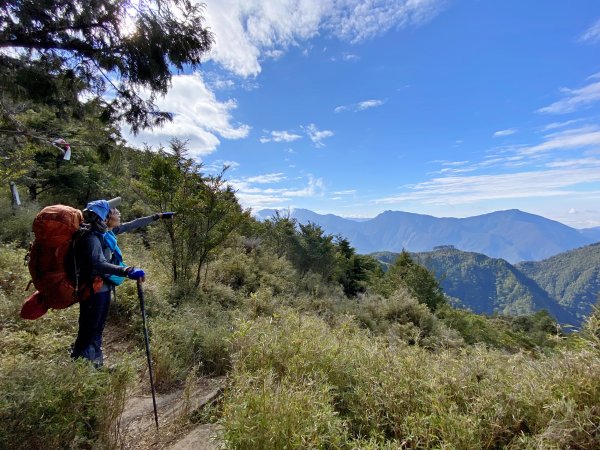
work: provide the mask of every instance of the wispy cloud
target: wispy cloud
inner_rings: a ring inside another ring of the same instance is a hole
[[[334,135],[333,131],[327,130],[318,130],[315,124],[309,124],[308,126],[302,127],[309,137],[315,146],[319,148],[324,147],[322,140]]]
[[[381,204],[391,204],[415,200],[425,204],[446,205],[463,204],[489,200],[564,196],[589,195],[589,192],[579,192],[573,188],[582,183],[600,183],[600,160],[586,165],[581,164],[563,168],[537,171],[526,171],[515,173],[487,175],[453,176],[437,178],[407,187],[406,191],[395,196],[385,197],[375,201]]]
[[[523,147],[518,150],[518,154],[530,156],[541,153],[558,150],[567,150],[587,148],[596,146],[600,146],[600,131],[595,127],[586,127],[581,129],[569,130],[547,136],[547,141],[533,146]]]
[[[496,148],[494,153],[489,153],[480,161],[435,161],[443,167],[428,180],[412,185],[402,186],[400,194],[381,198],[375,201],[380,204],[396,204],[413,201],[423,204],[438,205],[455,205],[502,199],[520,199],[548,197],[571,197],[589,200],[592,196],[600,199],[600,157],[594,156],[600,153],[600,126],[584,126],[566,129],[562,126],[557,126],[561,131],[545,135],[539,143]]]
[[[352,190],[345,190],[333,192],[334,195],[351,195],[356,194],[357,191],[354,189]]]
[[[205,18],[217,38],[216,43],[209,57],[230,71],[243,77],[256,76],[261,70],[261,59],[268,55],[272,57],[319,34],[334,36],[349,42],[359,42],[382,34],[394,27],[418,26],[436,16],[444,4],[445,0],[374,0],[367,2],[360,0],[281,0],[274,2],[267,2],[260,0],[204,0],[206,4]],[[218,38],[227,35],[226,39]]]
[[[306,199],[323,196],[325,192],[325,188],[323,180],[309,175],[301,180],[303,184],[296,186],[291,186],[279,188],[263,187],[263,184],[281,183],[287,179],[283,174],[268,174],[229,180],[229,184],[236,189],[236,195],[243,206],[255,210],[263,208],[279,208],[293,206],[291,202],[301,199]]]
[[[342,112],[347,111],[357,112],[376,107],[380,106],[384,104],[384,100],[368,100],[360,102],[351,105],[339,106],[334,109],[334,112],[338,113]]]
[[[154,146],[167,145],[171,138],[176,137],[187,141],[191,156],[200,156],[212,153],[220,143],[219,137],[226,139],[241,139],[249,135],[250,126],[243,124],[232,124],[232,113],[237,107],[235,100],[219,101],[214,94],[206,85],[199,73],[188,75],[177,75],[172,78],[172,85],[166,96],[158,99],[156,103],[161,110],[172,112],[174,116],[173,122],[167,122],[163,127],[150,130],[143,130],[136,136],[125,133],[126,139],[134,145],[148,144]]]
[[[209,174],[219,174],[226,166],[228,169],[228,175],[231,171],[235,171],[238,167],[239,169],[240,164],[234,161],[228,160],[217,160],[210,163],[211,164],[206,164],[202,166],[202,171]]]
[[[537,112],[548,114],[560,114],[569,113],[575,111],[579,108],[600,100],[600,81],[596,81],[578,89],[573,89],[565,88],[561,89],[564,98],[545,107],[538,109]]]
[[[274,130],[270,132],[264,131],[270,135],[266,136],[262,136],[259,140],[261,143],[276,142],[291,142],[296,140],[301,139],[302,136],[291,132],[285,131],[278,131]]]
[[[503,137],[512,135],[516,133],[518,131],[515,129],[503,129],[505,130],[500,130],[493,133],[493,136],[496,137]]]
[[[249,183],[266,184],[278,183],[286,179],[285,175],[282,173],[269,173],[271,174],[266,174],[255,176],[245,178],[245,181]]]
[[[264,52],[265,57],[276,60],[282,57],[285,53],[286,52],[280,49],[269,49]]]
[[[583,42],[589,42],[594,43],[600,41],[600,18],[592,25],[580,36],[579,40]]]
[[[553,130],[566,127],[582,121],[582,119],[572,119],[574,120],[570,120],[561,122],[555,122],[548,124],[543,127],[542,127],[541,131],[544,132]]]

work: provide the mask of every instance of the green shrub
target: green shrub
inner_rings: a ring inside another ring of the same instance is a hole
[[[215,284],[222,284],[229,287],[235,291],[241,291],[245,296],[262,289],[268,289],[275,295],[294,291],[296,287],[296,281],[299,277],[292,265],[285,257],[278,256],[271,252],[259,248],[248,252],[242,247],[227,248],[220,257],[210,265],[211,278]]]
[[[121,367],[111,373],[96,370],[84,360],[76,363],[67,358],[50,360],[32,360],[24,356],[2,357],[0,367],[0,448],[44,449],[55,448],[116,448],[118,435],[117,420],[124,407],[126,388],[132,372],[126,367]]]
[[[355,448],[353,442],[366,448],[393,448],[393,442],[408,448],[522,448],[529,445],[538,448],[598,448],[600,441],[596,427],[600,420],[600,362],[593,347],[532,357],[523,353],[514,354],[478,347],[431,352],[419,346],[389,345],[384,339],[371,336],[349,318],[331,327],[320,318],[280,308],[273,316],[238,322],[233,338],[233,372],[232,385],[224,400],[224,410],[236,411],[246,405],[263,402],[280,405],[289,393],[271,386],[313,386],[316,392],[328,391],[330,404],[347,430],[345,448]],[[264,430],[247,429],[246,442],[262,442]],[[273,407],[270,419],[262,417],[270,411],[266,406],[261,413],[261,421],[277,423],[277,414],[290,414]],[[224,420],[226,434],[234,423],[227,416]],[[269,389],[265,390],[260,382],[269,376]],[[232,433],[239,435],[236,424]],[[282,445],[267,448],[287,448]]]
[[[29,242],[33,240],[32,226],[34,218],[41,208],[36,203],[24,203],[22,206],[12,209],[10,200],[4,198],[0,198],[0,223],[2,223],[2,227],[0,227],[0,243],[14,242],[21,247],[26,247]]]
[[[281,378],[271,371],[261,371],[253,374],[234,374],[231,389],[236,391],[229,394],[231,400],[224,405],[222,422],[225,428],[224,437],[229,449],[294,449],[341,448],[345,440],[345,425],[332,406],[332,397],[330,388],[324,383],[317,384],[308,379]]]
[[[386,335],[393,341],[401,341],[412,345],[418,344],[428,348],[438,348],[457,347],[463,345],[462,339],[458,333],[448,327],[435,316],[425,304],[417,301],[407,288],[401,286],[387,298],[379,295],[365,295],[360,297],[354,311],[347,312],[355,314],[359,322],[378,335]]]
[[[151,347],[157,386],[164,390],[184,382],[188,374],[193,368],[198,367],[202,374],[211,375],[223,375],[230,364],[230,353],[228,339],[231,333],[231,319],[228,312],[224,311],[215,305],[193,306],[189,305],[179,309],[176,313],[168,316],[157,316],[150,321],[151,341]]]

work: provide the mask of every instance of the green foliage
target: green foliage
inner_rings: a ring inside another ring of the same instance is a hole
[[[592,306],[597,302],[597,296],[600,291],[600,244],[593,244],[578,249],[572,250],[538,262],[527,262],[518,264],[517,268],[535,281],[562,305],[572,310],[581,320],[592,312]]]
[[[225,431],[224,437],[229,449],[296,449],[319,448],[340,448],[345,440],[345,426],[332,405],[332,393],[326,384],[316,384],[309,380],[285,378],[279,380],[271,370],[252,374],[234,374],[231,380],[231,401],[227,402],[223,409]]]
[[[490,258],[482,254],[461,251],[449,246],[442,246],[431,252],[413,253],[414,260],[431,271],[439,280],[445,294],[457,300],[459,305],[479,314],[526,315],[545,309],[561,323],[575,324],[577,319],[534,281],[524,274],[516,267],[501,259]],[[393,261],[393,254],[379,254],[384,261]]]
[[[213,305],[203,307],[188,305],[180,309],[172,315],[154,317],[150,322],[152,341],[152,354],[154,365],[156,385],[162,390],[166,390],[184,382],[190,371],[197,368],[200,374],[209,375],[223,375],[229,366],[230,356],[229,346],[227,340],[230,335],[231,319],[228,313]]]
[[[391,342],[402,342],[412,345],[417,344],[427,348],[443,348],[458,347],[463,345],[462,339],[456,331],[448,327],[433,314],[426,305],[417,301],[406,288],[401,286],[393,294],[386,298],[378,295],[368,295],[360,298],[355,308],[348,310],[348,314],[354,314],[360,323],[376,334],[384,336]]]
[[[1,357],[0,372],[0,448],[46,449],[51,448],[110,448],[116,446],[118,437],[117,420],[124,407],[126,389],[132,374],[127,368],[121,367],[111,373],[98,371],[86,362],[74,363],[69,360],[30,359],[25,355]]]
[[[124,0],[87,0],[75,3],[64,0],[52,0],[44,2],[6,2],[0,12],[0,47],[26,51],[2,54],[0,68],[1,89],[10,99],[23,100],[47,107],[63,118],[80,114],[85,105],[78,96],[85,91],[101,106],[100,118],[116,123],[123,120],[132,125],[134,131],[164,122],[171,115],[159,111],[154,103],[155,95],[166,93],[170,85],[172,68],[199,67],[201,57],[212,46],[212,35],[203,25],[202,6],[185,1],[140,1],[133,10]],[[14,117],[12,108],[3,102],[2,115],[14,124],[18,133],[28,134]],[[142,99],[137,93],[142,87],[150,93],[149,100]],[[123,27],[123,21],[133,14],[133,19],[129,27]],[[111,88],[113,93],[108,101],[104,94]]]
[[[216,284],[223,284],[238,292],[243,296],[247,296],[262,289],[270,291],[271,295],[279,295],[285,293],[291,293],[295,292],[298,275],[290,262],[284,257],[279,257],[267,249],[259,248],[248,250],[241,246],[236,245],[225,249],[217,261],[211,264],[211,281]]]
[[[39,205],[23,202],[21,207],[11,208],[11,202],[6,198],[0,198],[0,222],[2,225],[0,228],[0,242],[6,243],[13,242],[21,247],[25,247],[33,240],[32,225],[35,216],[39,211]],[[19,265],[24,263],[20,260]]]
[[[600,353],[600,301],[592,306],[592,312],[585,322],[581,335],[586,341],[590,346]]]
[[[349,297],[353,297],[366,291],[368,286],[373,283],[373,278],[378,276],[379,265],[375,259],[369,256],[361,255],[357,255],[346,238],[338,237],[336,244],[337,246],[337,276],[338,280],[343,287],[345,294]]]
[[[399,286],[405,286],[419,302],[424,304],[432,310],[434,310],[446,303],[442,290],[435,277],[428,269],[413,261],[408,252],[402,251],[391,267],[387,271],[378,290],[385,295],[389,295]]]
[[[154,155],[139,187],[144,191],[149,203],[161,211],[176,211],[178,220],[165,223],[169,239],[165,250],[170,256],[170,266],[173,281],[196,288],[200,286],[203,275],[203,271],[214,254],[221,250],[223,245],[233,232],[249,219],[249,211],[243,211],[236,198],[233,189],[224,183],[223,174],[216,176],[203,176],[200,171],[201,167],[185,156],[185,142],[173,141],[171,145],[172,155],[162,151]]]
[[[391,448],[400,441],[407,448],[566,448],[573,447],[592,449],[600,445],[600,434],[595,427],[600,417],[600,381],[600,363],[595,352],[586,349],[576,352],[564,352],[532,359],[522,353],[513,355],[479,348],[431,353],[419,347],[389,345],[360,331],[352,321],[344,321],[331,328],[315,317],[285,311],[270,318],[239,322],[234,337],[234,374],[223,404],[225,433],[234,447],[246,448],[252,442],[267,442],[271,439],[280,439],[279,426],[286,427],[294,418],[299,422],[306,413],[306,404],[296,399],[293,394],[299,389],[312,400],[316,417],[323,417],[322,425],[329,431],[335,424],[325,402],[337,415],[346,432],[346,440],[339,444],[335,437],[319,446],[349,448]],[[304,432],[307,440],[312,438],[314,427],[307,429],[300,425],[291,434]],[[268,448],[287,448],[280,440]],[[252,426],[251,415],[257,415],[259,425]]]

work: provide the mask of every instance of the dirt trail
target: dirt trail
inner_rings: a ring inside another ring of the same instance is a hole
[[[159,423],[158,432],[155,424],[152,399],[146,370],[138,385],[131,390],[119,422],[119,432],[122,448],[126,450],[164,449],[171,450],[217,450],[223,447],[219,437],[220,426],[213,424],[195,424],[190,421],[191,416],[202,407],[214,401],[221,395],[224,384],[224,378],[210,378],[200,379],[186,390],[182,388],[166,393],[157,394],[156,399]],[[135,346],[127,340],[123,332],[108,322],[105,332],[105,361],[110,364],[118,363],[119,355],[135,351]]]

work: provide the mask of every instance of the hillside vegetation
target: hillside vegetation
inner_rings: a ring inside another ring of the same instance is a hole
[[[594,308],[579,331],[565,335],[549,313],[532,311],[540,305],[533,288],[507,265],[473,256],[473,264],[463,266],[474,287],[473,302],[489,303],[518,314],[488,316],[452,307],[433,273],[404,251],[383,269],[375,258],[359,253],[346,236],[329,234],[321,226],[278,214],[258,222],[242,207],[227,179],[227,167],[215,174],[188,156],[186,142],[172,140],[167,148],[129,149],[119,131],[125,122],[138,131],[170,120],[153,101],[169,89],[172,69],[196,68],[213,41],[209,29],[203,26],[202,7],[190,2],[144,0],[131,9],[128,2],[54,0],[50,2],[7,2],[0,11],[7,33],[0,34],[0,43],[7,51],[0,54],[0,180],[4,186],[13,181],[21,193],[22,205],[17,205],[3,188],[0,198],[0,449],[76,449],[159,448],[186,430],[202,423],[218,424],[220,442],[229,449],[539,449],[600,449],[600,312]],[[107,322],[114,339],[105,342],[106,368],[99,371],[85,361],[74,361],[68,356],[77,332],[78,306],[52,311],[35,321],[21,320],[19,313],[30,277],[25,263],[33,219],[43,206],[60,203],[83,209],[89,200],[122,196],[122,222],[161,211],[175,211],[175,217],[118,238],[126,263],[146,270],[145,292],[155,384],[160,394],[183,392],[187,400],[176,418],[163,416],[159,431],[126,437],[119,426],[127,400],[135,396],[149,397],[148,376],[136,285],[127,279],[118,289]],[[191,409],[194,388],[202,378],[217,378],[225,387],[214,401],[199,409]],[[474,264],[489,264],[491,272],[505,276],[501,283],[468,271]],[[120,25],[130,15],[136,19],[125,33]],[[70,161],[63,141],[71,142]]]
[[[529,262],[521,263],[516,266],[520,271],[535,281],[563,306],[571,310],[580,318],[586,317],[591,311],[591,307],[597,300],[600,289],[600,244],[594,244],[563,253],[539,262]]]
[[[122,238],[126,260],[147,269],[146,290],[156,382],[161,392],[188,385],[197,377],[227,376],[227,387],[220,401],[202,414],[191,415],[188,420],[211,420],[222,424],[222,440],[230,448],[499,448],[597,448],[600,437],[594,425],[600,418],[600,351],[597,316],[591,316],[582,332],[565,337],[548,314],[486,317],[449,306],[434,275],[404,252],[384,272],[374,258],[357,254],[344,238],[327,235],[316,225],[302,225],[282,215],[260,223],[240,208],[234,194],[225,187],[223,178],[206,177],[183,156],[184,147],[175,143],[169,152],[143,153],[123,148],[119,154],[119,170],[109,177],[111,190],[96,192],[97,197],[124,196],[123,214],[130,217],[163,208],[178,211],[177,219]],[[0,339],[0,448],[56,448],[90,446],[113,449],[122,444],[115,427],[130,385],[145,370],[135,287],[130,281],[118,289],[119,298],[111,313],[110,322],[125,332],[136,351],[112,355],[118,366],[114,371],[97,372],[91,366],[71,361],[67,353],[76,333],[77,307],[52,312],[32,323],[17,318],[28,275],[22,263],[31,219],[41,204],[29,202],[12,215],[5,207],[0,261]],[[63,192],[58,184],[47,195],[47,203]],[[99,168],[114,164],[88,160]],[[496,262],[492,267],[513,272]]]
[[[414,253],[410,255],[434,273],[445,293],[455,305],[463,307],[480,314],[507,314],[511,315],[528,314],[545,309],[562,324],[578,325],[588,316],[600,293],[600,262],[598,254],[598,243],[581,248],[560,254],[543,261],[518,263],[516,267],[501,259],[494,259],[482,254],[461,251],[451,246],[441,246],[431,252]],[[399,254],[391,252],[381,252],[372,254],[382,265],[385,270],[398,258]]]

